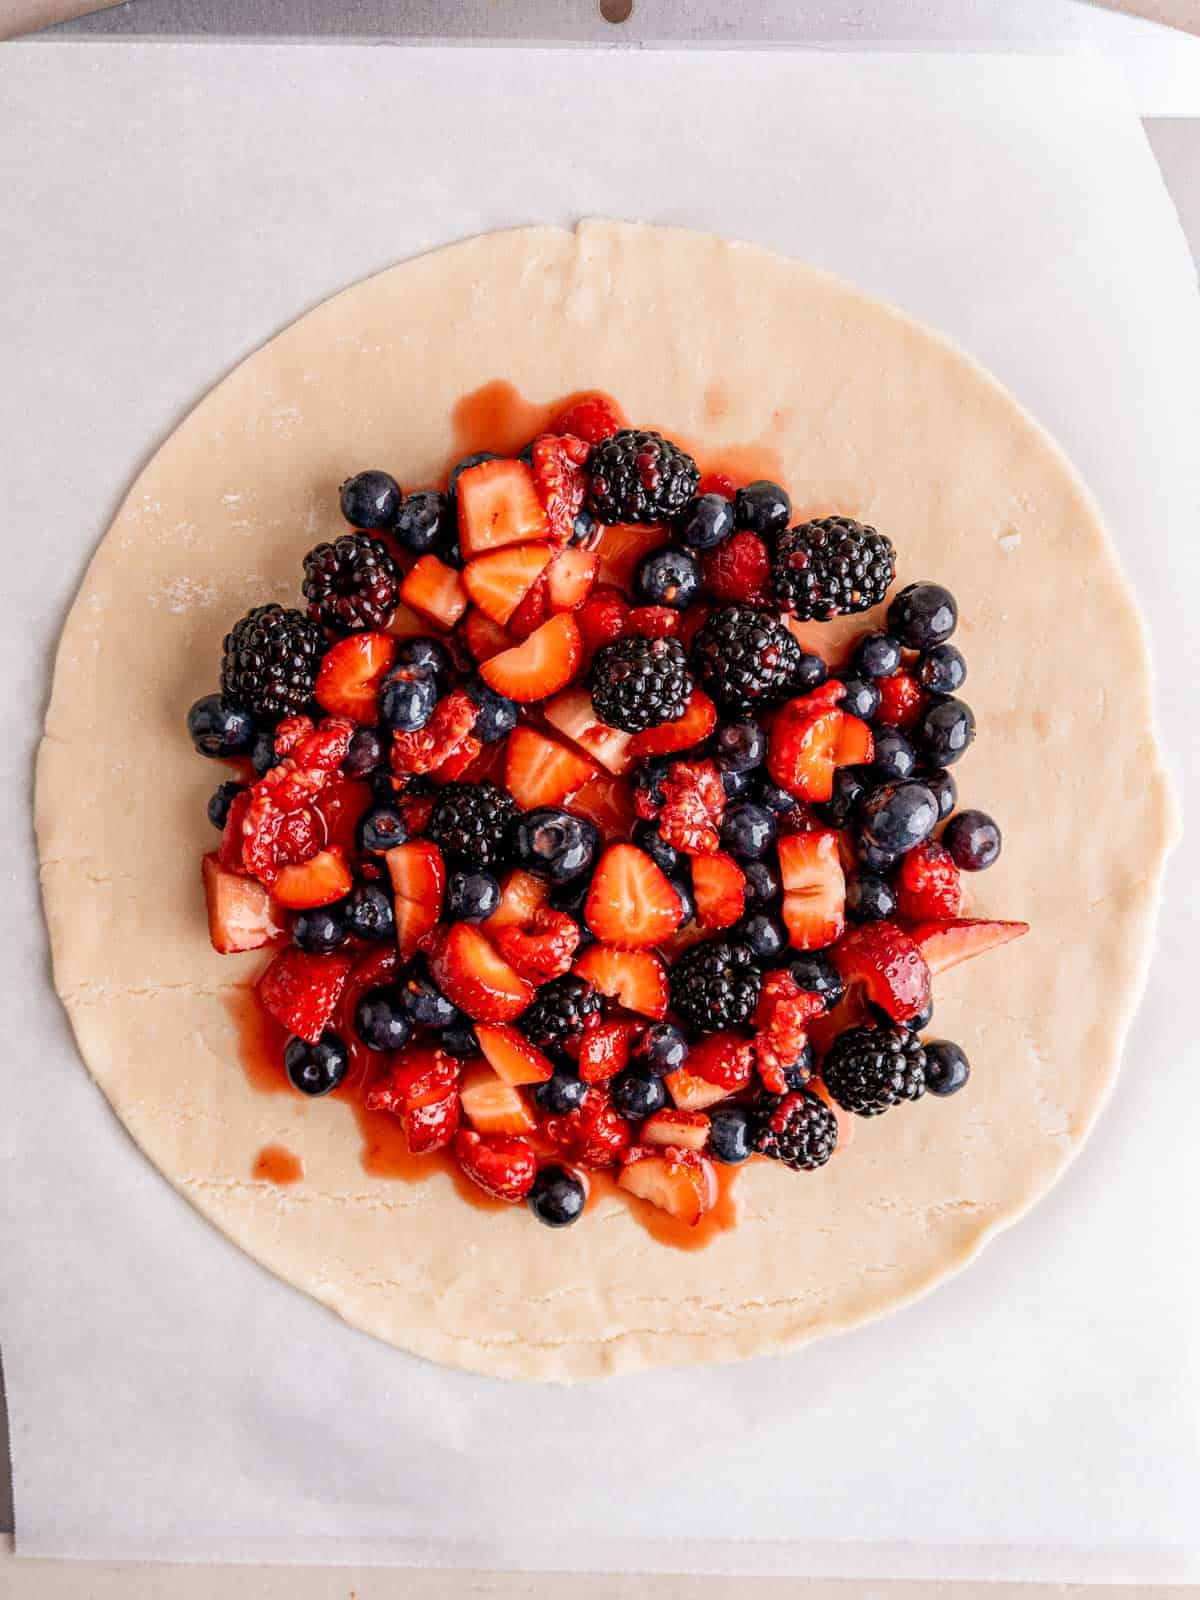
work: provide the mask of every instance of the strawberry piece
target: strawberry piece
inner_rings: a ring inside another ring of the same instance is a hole
[[[533,997],[533,986],[512,969],[477,928],[469,923],[457,923],[450,928],[442,948],[431,955],[430,966],[435,981],[449,1000],[476,1022],[509,1022],[527,1008]]]
[[[630,609],[624,596],[615,588],[604,586],[594,588],[580,607],[576,619],[586,655],[590,658],[599,648],[624,636]]]
[[[596,391],[579,395],[553,420],[550,431],[555,434],[571,434],[591,445],[609,437],[626,425],[624,415],[614,401],[604,393]]]
[[[861,982],[869,1000],[884,1010],[895,1022],[906,1022],[925,1008],[930,998],[930,970],[920,947],[909,933],[889,921],[877,921],[864,924],[848,933],[831,952],[831,959],[846,984]]]
[[[459,573],[430,552],[419,558],[401,584],[400,595],[405,603],[420,614],[447,630],[453,627],[467,609],[470,598]]]
[[[418,794],[416,795],[399,795],[396,804],[404,820],[409,839],[415,839],[425,832],[435,803],[435,796]],[[393,779],[393,783],[405,781]]]
[[[496,910],[481,926],[489,936],[493,936],[503,928],[523,925],[531,921],[539,908],[547,901],[550,885],[544,880],[521,869],[512,869],[501,884],[501,900]]]
[[[597,771],[596,765],[589,759],[523,723],[515,728],[508,739],[504,785],[523,809],[560,805],[584,786]]]
[[[553,616],[521,644],[499,654],[481,665],[480,674],[489,687],[520,704],[529,704],[555,694],[572,680],[581,662],[582,650],[578,630],[571,613]]]
[[[841,730],[834,750],[834,762],[836,766],[869,764],[874,758],[874,739],[870,726],[857,717],[843,713]]]
[[[475,661],[481,663],[502,651],[511,648],[516,641],[510,633],[476,607],[471,606],[462,621],[463,637],[468,650]]]
[[[726,799],[719,772],[713,761],[677,762],[662,778],[660,786],[665,798],[658,819],[659,832],[668,843],[692,857],[718,851]]]
[[[517,1089],[502,1079],[487,1065],[477,1063],[464,1071],[459,1088],[459,1099],[463,1113],[476,1131],[482,1134],[525,1134],[535,1130],[536,1121]]]
[[[665,1081],[676,1106],[682,1111],[699,1112],[728,1097],[731,1091],[696,1074],[691,1073],[686,1066],[666,1076]]]
[[[581,607],[589,595],[595,583],[599,565],[598,557],[594,553],[582,548],[574,547],[561,550],[553,559],[546,571],[549,610],[556,613]]]
[[[784,837],[778,842],[778,856],[784,892],[782,914],[792,945],[800,950],[821,949],[837,940],[845,929],[845,879],[840,857],[838,836],[835,830],[814,830]]]
[[[716,727],[717,716],[714,704],[702,690],[694,688],[683,713],[678,719],[646,729],[632,737],[630,748],[636,759],[690,749],[708,737]]]
[[[895,880],[899,916],[904,922],[947,921],[958,917],[963,902],[959,870],[950,853],[944,846],[932,840],[927,840],[904,856]]]
[[[606,772],[598,773],[570,800],[567,808],[574,814],[590,820],[597,826],[603,842],[608,843],[628,836],[635,820],[631,791],[627,782]]]
[[[550,612],[547,580],[544,571],[526,591],[508,621],[507,630],[511,635],[514,644],[527,637],[546,621]]]
[[[586,924],[600,941],[633,949],[653,945],[677,930],[684,916],[679,895],[651,857],[630,843],[608,845],[595,868],[584,911]]]
[[[477,705],[464,690],[456,689],[439,701],[426,727],[414,732],[393,734],[390,761],[392,771],[399,776],[429,773],[439,768],[470,736],[478,715]]]
[[[643,557],[669,541],[669,531],[661,524],[615,524],[603,527],[596,547],[599,558],[598,583],[614,586],[625,593],[632,590],[635,570]]]
[[[793,701],[781,708],[774,721],[768,744],[767,769],[772,779],[789,793],[807,802],[827,801],[832,795],[835,771],[845,720],[844,714],[837,707],[814,711],[800,701]]]
[[[445,867],[439,848],[429,840],[406,841],[387,852],[385,859],[393,891],[397,945],[402,959],[409,960],[416,952],[420,941],[437,923],[440,917],[445,883]]]
[[[314,693],[317,702],[328,712],[347,717],[358,723],[374,724],[378,717],[378,695],[383,677],[394,662],[397,646],[396,638],[384,633],[368,632],[354,635],[338,641],[325,653],[317,678]]]
[[[682,618],[679,612],[666,605],[649,605],[635,608],[629,612],[625,633],[649,638],[677,636],[681,630]]]
[[[575,518],[583,505],[587,482],[584,470],[590,451],[589,443],[570,434],[544,434],[534,440],[532,447],[533,479],[546,515],[550,539],[565,546],[572,536]]]
[[[692,879],[696,910],[696,920],[703,929],[713,930],[730,927],[743,915],[745,904],[745,874],[730,856],[717,853],[711,855],[694,857],[692,865]]]
[[[615,776],[621,776],[634,764],[634,758],[631,747],[632,735],[610,727],[601,720],[586,689],[575,689],[559,695],[541,708],[551,726],[571,740]]]
[[[475,1028],[480,1047],[491,1068],[508,1084],[515,1086],[544,1082],[553,1076],[554,1068],[549,1059],[537,1049],[513,1026],[481,1023]]]
[[[546,1136],[573,1161],[582,1166],[593,1169],[603,1169],[616,1165],[631,1145],[632,1136],[629,1124],[614,1111],[605,1092],[593,1086],[587,1092],[581,1106],[565,1115],[547,1118],[542,1126]]]
[[[232,953],[262,948],[285,930],[276,920],[272,901],[265,887],[256,880],[223,867],[216,852],[204,855],[202,866],[211,944],[218,953]]]
[[[752,602],[761,600],[765,595],[770,569],[770,558],[764,541],[750,530],[739,530],[713,550],[701,556],[701,570],[706,587],[713,598],[721,602]]]
[[[575,963],[574,972],[607,997],[615,1000],[627,1010],[654,1020],[661,1020],[666,1014],[668,1003],[668,983],[666,967],[658,956],[647,950],[628,950],[597,942],[584,950]]]
[[[444,783],[454,781],[465,777],[469,773],[474,774],[476,765],[485,748],[474,736],[468,735],[459,742],[433,771],[432,776],[437,783]]]
[[[707,1146],[711,1124],[708,1117],[700,1112],[667,1108],[654,1114],[643,1123],[639,1135],[640,1143],[647,1146],[672,1147],[676,1149],[700,1151]]]
[[[500,930],[495,937],[496,948],[520,975],[535,983],[542,982],[564,975],[569,971],[581,936],[579,926],[568,913],[544,905],[535,914],[529,927],[511,926]]]
[[[257,990],[261,1005],[289,1032],[311,1043],[319,1041],[336,1008],[348,975],[354,963],[353,957],[340,953],[317,956],[289,946],[279,953],[258,981]]]
[[[719,1192],[715,1170],[708,1159],[691,1150],[679,1149],[663,1154],[636,1152],[622,1168],[618,1181],[619,1187],[659,1208],[689,1226],[695,1226],[716,1203]]]
[[[807,1042],[807,1026],[810,1020],[824,1011],[824,1003],[820,996],[801,990],[786,971],[775,971],[766,976],[753,1020],[756,1031],[753,1044],[756,1066],[764,1087],[773,1094],[783,1094],[789,1090],[788,1072],[799,1061]]]
[[[218,850],[218,859],[221,866],[230,871],[245,871],[243,848],[246,822],[252,801],[251,790],[245,790],[235,796],[230,807]]]
[[[531,1145],[521,1137],[505,1135],[484,1135],[471,1131],[460,1129],[453,1140],[454,1153],[462,1172],[480,1188],[495,1199],[511,1203],[521,1202],[532,1188],[537,1175],[537,1158]]]
[[[578,1059],[579,1076],[587,1084],[605,1083],[628,1064],[633,1039],[640,1030],[639,1025],[618,1021],[606,1021],[587,1030],[580,1043]]]
[[[347,755],[352,738],[356,730],[354,720],[345,716],[333,715],[323,719],[316,727],[309,727],[295,743],[290,753],[297,767],[310,771],[321,771],[331,777],[337,772]]]
[[[914,725],[924,705],[925,696],[915,678],[906,671],[900,671],[890,676],[875,681],[880,693],[880,704],[875,719],[881,725],[907,730]]]
[[[987,951],[1016,939],[1029,932],[1029,924],[1021,921],[998,921],[982,919],[956,919],[948,922],[928,922],[919,924],[911,929],[911,936],[923,955],[931,972],[938,974]]]
[[[696,493],[698,497],[707,494],[716,494],[723,498],[732,500],[736,494],[738,485],[732,477],[719,471],[712,471],[702,474]]]
[[[692,1047],[687,1058],[686,1069],[689,1073],[721,1088],[727,1093],[734,1093],[747,1088],[752,1080],[754,1068],[754,1055],[750,1043],[735,1033],[726,1032],[708,1035]]]
[[[509,547],[478,556],[467,564],[462,575],[463,585],[471,601],[486,615],[502,626],[508,624],[524,598],[548,565],[552,553],[550,544],[542,542]]]
[[[285,865],[277,872],[272,891],[277,903],[290,909],[307,909],[331,904],[347,895],[353,886],[353,875],[340,848],[335,846],[325,849],[301,864]]]
[[[532,470],[522,461],[505,459],[484,462],[466,470],[458,477],[456,493],[460,541],[463,556],[468,559],[507,546],[546,539],[548,532],[547,518],[538,494]]]
[[[348,854],[356,849],[356,830],[361,817],[375,802],[370,786],[364,782],[336,780],[327,784],[312,801],[311,812],[319,821],[324,830],[325,844],[342,848]]]
[[[396,610],[386,628],[386,632],[399,642],[412,638],[428,636],[429,622],[408,606],[398,602]],[[397,563],[403,565],[404,557],[400,556]]]

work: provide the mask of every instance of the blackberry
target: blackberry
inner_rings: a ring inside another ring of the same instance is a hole
[[[693,458],[657,433],[623,428],[593,447],[587,463],[588,492],[587,507],[602,524],[668,522],[683,512],[694,496],[701,475]]]
[[[798,525],[779,536],[772,561],[771,588],[776,602],[801,620],[828,620],[836,616],[864,611],[882,601],[895,576],[895,550],[890,540],[872,528],[844,517],[830,517]]]
[[[803,657],[799,644],[784,624],[773,614],[750,605],[734,604],[723,607],[707,619],[696,635],[692,645],[691,662],[696,678],[727,714],[741,716],[747,711],[770,706],[797,692]]]
[[[808,1090],[802,1089],[773,1099],[767,1103],[755,1135],[754,1145],[758,1152],[796,1171],[815,1170],[826,1164],[834,1153],[838,1134],[837,1117],[819,1096]]]
[[[596,711],[609,726],[633,733],[682,717],[694,686],[684,650],[678,639],[632,636],[604,646],[597,652],[587,681]]]
[[[399,601],[400,574],[384,543],[364,532],[343,535],[334,542],[319,544],[304,557],[303,593],[309,602],[308,613],[313,620],[338,633],[347,634],[364,630],[382,630],[389,624]]]
[[[868,1117],[881,1114],[902,1101],[919,1099],[926,1089],[924,1051],[916,1035],[903,1028],[890,1027],[875,1029],[858,1027],[847,1030],[837,1037],[826,1056],[822,1068],[822,1076],[831,1095],[843,1109]]]
[[[222,692],[231,701],[264,718],[276,719],[303,711],[311,701],[326,642],[321,628],[298,611],[272,603],[255,607],[233,627],[223,641]]]
[[[512,795],[487,779],[476,783],[451,782],[441,788],[429,819],[427,834],[448,856],[481,867],[490,867],[503,860],[508,850],[508,837],[517,809]]]
[[[517,1026],[531,1043],[561,1060],[565,1054],[565,1047],[578,1041],[583,1034],[586,1017],[600,1011],[600,997],[593,987],[578,977],[566,976],[542,984],[537,990],[534,1000],[518,1020]]]
[[[686,1024],[700,1032],[715,1032],[736,1027],[748,1021],[757,1006],[762,984],[762,973],[747,944],[717,940],[694,945],[682,954],[670,972],[670,991],[672,1007]]]

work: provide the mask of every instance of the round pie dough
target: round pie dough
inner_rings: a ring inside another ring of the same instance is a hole
[[[660,1364],[746,1358],[850,1327],[908,1301],[963,1265],[1046,1190],[1080,1146],[1107,1095],[1143,979],[1174,808],[1153,728],[1147,647],[1138,611],[1092,499],[1056,446],[991,377],[940,336],[819,272],[746,245],[675,230],[588,221],[573,232],[541,227],[485,236],[400,265],[323,303],[243,363],[203,400],[146,467],[96,554],[64,630],[38,770],[37,827],[56,982],[89,1068],[142,1151],[203,1214],[264,1266],[377,1337],[436,1361],[495,1375],[568,1381]],[[463,1204],[443,1174],[413,1185],[366,1176],[356,1120],[347,1104],[256,1093],[240,1066],[227,995],[261,970],[262,955],[218,956],[208,942],[198,860],[215,842],[203,808],[222,769],[195,756],[183,728],[186,707],[216,686],[222,634],[251,604],[298,601],[302,554],[340,529],[336,487],[352,470],[382,464],[411,487],[435,481],[453,446],[451,411],[461,396],[499,378],[537,402],[589,387],[613,392],[630,416],[710,451],[751,441],[774,453],[798,513],[845,512],[886,530],[900,552],[899,582],[932,577],[956,592],[980,738],[956,770],[962,802],[993,812],[1007,834],[1000,864],[969,881],[972,914],[1028,919],[1032,935],[937,979],[935,1033],[962,1042],[974,1066],[968,1091],[855,1123],[853,1145],[816,1176],[757,1162],[742,1174],[743,1222],[694,1253],[658,1245],[617,1198],[607,1199],[567,1235],[538,1226],[523,1207],[487,1214]],[[304,1178],[285,1189],[251,1176],[258,1151],[278,1143],[303,1159]]]

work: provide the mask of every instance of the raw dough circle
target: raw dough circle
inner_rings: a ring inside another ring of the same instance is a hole
[[[1174,809],[1153,731],[1148,656],[1139,615],[1093,501],[1054,443],[983,370],[937,335],[829,277],[756,248],[688,232],[589,221],[572,233],[543,227],[485,236],[398,266],[323,303],[242,364],[202,401],[145,468],[92,562],[63,634],[38,772],[38,834],[56,980],[87,1065],[142,1150],[200,1211],[266,1267],[377,1337],[437,1361],[498,1375],[573,1380],[656,1364],[745,1358],[854,1325],[907,1301],[962,1265],[1043,1193],[1084,1139],[1108,1091],[1144,974]],[[203,805],[220,773],[193,754],[182,726],[187,705],[215,686],[222,633],[251,603],[297,600],[301,554],[339,528],[336,486],[350,470],[383,463],[410,486],[433,481],[451,446],[449,414],[459,396],[500,377],[536,401],[588,387],[615,393],[633,418],[711,446],[758,439],[776,450],[798,511],[842,510],[886,529],[900,551],[901,578],[934,577],[957,592],[980,738],[956,771],[964,801],[995,813],[1007,832],[1002,862],[970,883],[974,914],[1027,918],[1033,935],[939,979],[935,1032],[963,1043],[975,1067],[969,1092],[856,1124],[853,1148],[812,1178],[763,1163],[744,1173],[745,1220],[698,1253],[661,1247],[613,1200],[565,1235],[537,1226],[523,1207],[487,1216],[461,1203],[443,1175],[414,1186],[366,1177],[349,1107],[254,1092],[241,1069],[223,993],[261,967],[261,956],[217,956],[207,938],[197,859],[213,842]],[[250,1176],[257,1151],[277,1142],[303,1156],[304,1180],[284,1190]]]

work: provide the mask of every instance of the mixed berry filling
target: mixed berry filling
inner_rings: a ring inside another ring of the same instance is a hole
[[[957,1043],[928,1039],[934,974],[1026,932],[1025,924],[964,917],[962,875],[990,867],[1001,851],[1000,829],[983,811],[958,809],[953,766],[975,738],[953,595],[932,581],[893,590],[897,554],[887,535],[841,515],[797,522],[782,485],[705,476],[689,452],[655,432],[627,428],[613,403],[596,394],[576,401],[514,459],[481,451],[455,464],[445,489],[404,490],[383,470],[358,473],[339,492],[350,531],[307,552],[297,575],[307,608],[255,607],[225,637],[219,691],[196,702],[187,719],[196,750],[240,765],[207,805],[221,842],[202,862],[211,937],[218,952],[273,950],[256,1001],[287,1033],[282,1065],[296,1093],[353,1095],[365,1110],[398,1119],[412,1156],[441,1154],[494,1201],[525,1203],[541,1223],[566,1227],[583,1215],[591,1172],[688,1225],[718,1204],[718,1170],[757,1159],[812,1173],[844,1146],[848,1120],[963,1088],[970,1068]],[[821,645],[822,623],[884,607],[856,642]]]

